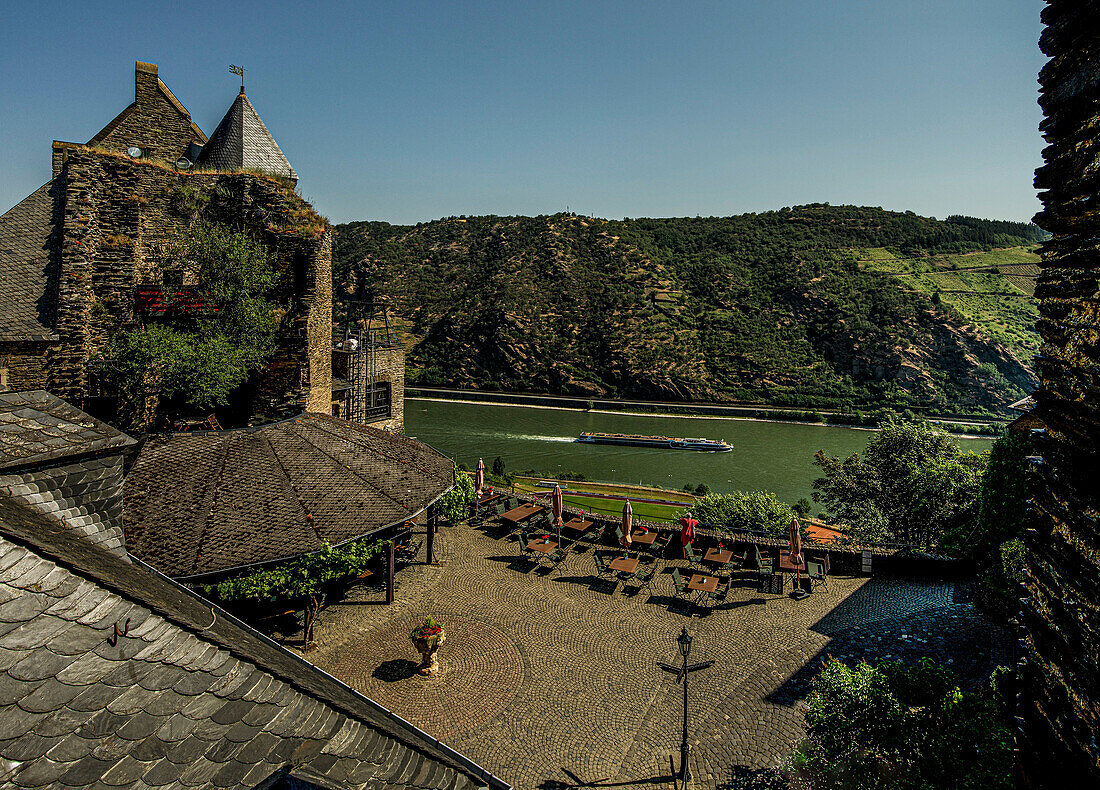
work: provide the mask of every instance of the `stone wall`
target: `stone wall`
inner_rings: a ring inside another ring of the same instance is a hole
[[[96,544],[121,556],[126,556],[121,523],[123,508],[123,456],[120,452],[52,466],[40,466],[20,471],[11,471],[0,475],[0,493],[67,526]]]
[[[0,386],[12,390],[27,390],[46,389],[48,359],[52,343],[45,341],[14,341],[0,343],[0,370],[3,374]]]
[[[145,156],[171,162],[188,155],[191,144],[203,145],[207,138],[192,121],[190,114],[159,78],[157,65],[139,62],[135,66],[135,101],[125,109],[88,143],[113,151],[124,152],[132,145],[141,148]]]
[[[1035,221],[1054,236],[1042,249],[1042,269],[1037,288],[1040,316],[1037,326],[1044,343],[1037,364],[1040,380],[1034,417],[1044,425],[1033,432],[1038,455],[1032,458],[1036,484],[1027,536],[1027,595],[1023,609],[1027,651],[1023,679],[1021,759],[1028,782],[1037,787],[1100,787],[1100,479],[1100,288],[1100,115],[1100,2],[1076,0],[1048,0],[1040,45],[1051,60],[1040,73],[1041,103],[1045,116],[1041,128],[1048,144],[1036,180],[1044,206]]]
[[[134,287],[162,284],[166,269],[177,266],[167,254],[172,239],[197,217],[249,227],[268,245],[283,285],[276,297],[291,307],[278,338],[278,349],[268,369],[256,377],[252,410],[260,417],[287,417],[308,407],[327,411],[331,385],[331,233],[302,200],[276,180],[247,173],[183,173],[146,161],[85,149],[70,151],[62,173],[64,206],[60,256],[57,344],[48,367],[48,390],[79,405],[88,397],[107,396],[91,377],[89,364],[112,331],[134,319]]]

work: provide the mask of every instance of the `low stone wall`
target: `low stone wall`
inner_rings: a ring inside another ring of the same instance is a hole
[[[863,551],[868,548],[872,554],[872,575],[906,578],[929,578],[944,579],[967,578],[974,575],[975,569],[972,564],[953,558],[927,554],[903,547],[874,545],[857,547],[841,546],[803,541],[803,551],[812,558],[828,555],[831,574],[854,576],[862,574]],[[715,545],[720,541],[736,555],[744,556],[756,546],[773,554],[788,547],[788,539],[759,533],[731,532],[699,526],[693,546],[705,550]],[[615,527],[621,524],[621,519],[565,507],[565,518],[582,514],[603,529],[604,539],[608,546],[618,545],[615,540]],[[680,558],[679,528],[666,524],[635,518],[633,523],[672,537],[664,555],[666,559]],[[523,495],[513,495],[521,501],[532,502],[535,498]],[[538,504],[547,505],[546,497],[539,497]]]

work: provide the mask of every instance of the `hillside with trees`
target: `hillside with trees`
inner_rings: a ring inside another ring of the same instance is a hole
[[[818,204],[732,217],[604,220],[568,214],[532,217],[454,217],[408,227],[361,221],[338,226],[334,260],[336,298],[385,298],[409,349],[409,381],[427,385],[673,400],[734,401],[856,409],[886,405],[948,411],[1000,411],[1034,385],[1027,353],[1033,346],[1025,271],[1002,273],[979,255],[1011,249],[1008,261],[1027,270],[1037,259],[1031,249],[1044,235],[1035,225],[957,217],[941,220],[874,208]],[[954,274],[951,288],[937,286],[940,269]],[[1014,301],[1013,309],[984,308],[995,299]],[[965,299],[958,291],[980,281],[982,287]],[[976,264],[957,263],[979,253]]]

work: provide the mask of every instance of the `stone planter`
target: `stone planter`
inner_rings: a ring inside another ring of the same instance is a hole
[[[421,655],[422,659],[417,669],[418,674],[426,676],[437,674],[440,668],[436,656],[437,651],[446,642],[446,633],[444,632],[428,638],[416,638],[412,640],[415,648]]]

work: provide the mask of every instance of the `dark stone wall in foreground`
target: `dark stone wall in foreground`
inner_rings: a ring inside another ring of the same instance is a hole
[[[1044,344],[1036,363],[1040,381],[1035,414],[1047,428],[1036,435],[1035,494],[1030,514],[1026,600],[1024,611],[1029,656],[1025,667],[1021,759],[1027,780],[1036,787],[1100,787],[1100,521],[1100,468],[1096,446],[1100,438],[1100,102],[1100,3],[1093,0],[1047,0],[1040,46],[1051,59],[1040,74],[1045,164],[1035,176],[1044,206],[1035,221],[1054,236],[1043,248],[1042,273],[1036,293],[1041,305],[1038,327]]]

